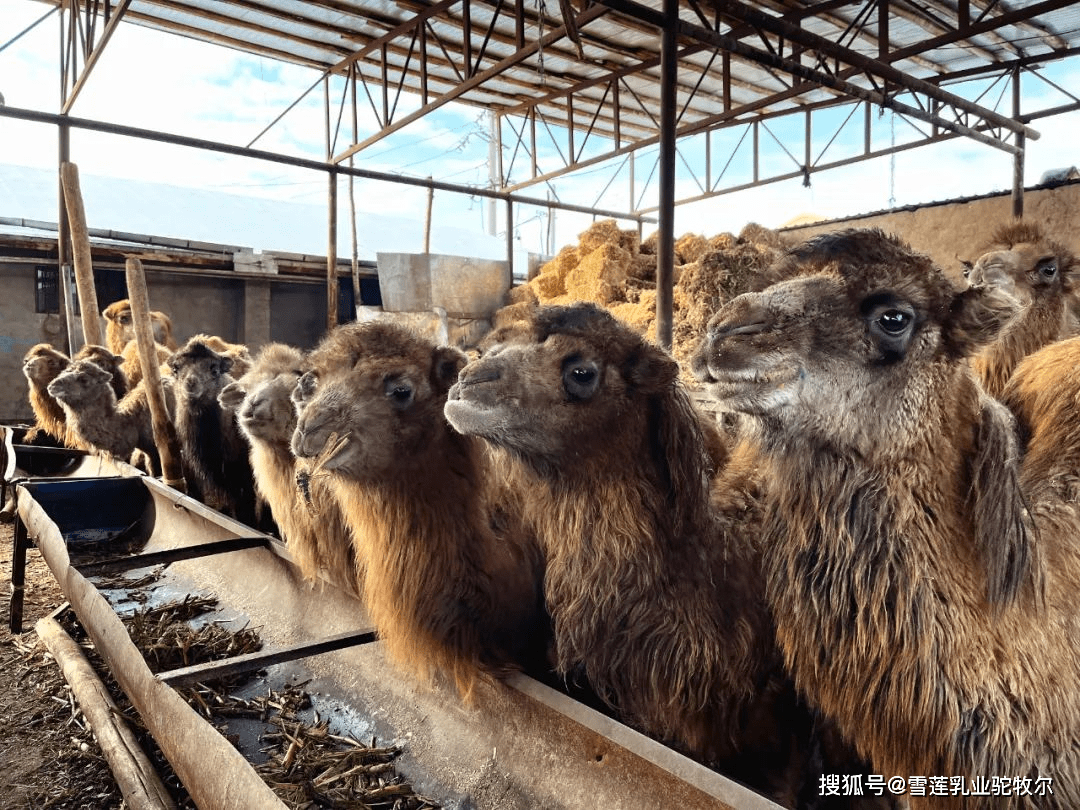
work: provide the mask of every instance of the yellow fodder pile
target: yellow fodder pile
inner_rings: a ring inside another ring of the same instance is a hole
[[[654,340],[656,336],[655,313],[656,233],[641,243],[636,230],[620,230],[614,220],[598,221],[579,236],[579,244],[565,246],[554,259],[545,264],[528,283],[510,290],[510,305],[496,313],[495,324],[512,321],[537,304],[567,304],[587,300],[608,308],[615,316]],[[778,233],[751,223],[737,237],[727,232],[710,238],[689,233],[675,241],[673,355],[684,365],[703,334],[708,320],[720,305],[746,290],[753,277],[768,265],[788,246]]]

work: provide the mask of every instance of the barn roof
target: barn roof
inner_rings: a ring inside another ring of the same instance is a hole
[[[811,152],[811,115],[818,111],[859,101],[865,108],[868,128],[871,108],[892,108],[921,127],[918,143],[962,136],[1015,152],[1018,133],[1037,138],[1029,123],[1049,114],[1080,108],[1078,97],[1060,87],[1053,105],[1038,109],[1020,95],[1023,76],[1029,88],[1040,64],[1080,54],[1080,4],[1064,0],[558,0],[176,0],[77,0],[87,21],[72,26],[87,53],[107,38],[118,19],[308,66],[350,80],[355,98],[378,114],[380,129],[338,145],[333,159],[338,163],[453,100],[494,112],[503,148],[498,154],[502,190],[511,191],[658,143],[664,111],[663,32],[674,45],[674,104],[677,136],[684,138],[736,127],[754,127],[753,142],[762,137],[757,128],[784,116],[797,116],[799,130],[784,146],[791,156],[790,177],[869,157],[894,149],[869,145],[859,154],[838,159]],[[701,197],[732,190],[718,173],[725,156],[719,154],[699,182]],[[69,96],[78,92],[80,67],[75,56],[67,72]],[[756,174],[752,184],[781,178]],[[980,81],[977,93],[964,88]]]

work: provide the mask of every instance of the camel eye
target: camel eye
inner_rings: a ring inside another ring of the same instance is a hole
[[[1041,277],[1046,280],[1051,280],[1057,276],[1057,265],[1055,260],[1049,259],[1039,263],[1037,269]]]
[[[907,328],[912,319],[909,313],[896,309],[889,309],[882,313],[878,318],[878,323],[885,332],[890,335],[899,335]]]
[[[407,381],[390,379],[385,382],[385,393],[395,408],[404,408],[412,403],[414,395],[414,389]]]
[[[599,385],[599,368],[594,362],[577,358],[571,358],[564,363],[563,374],[563,382],[566,392],[574,399],[587,399],[595,393]]]

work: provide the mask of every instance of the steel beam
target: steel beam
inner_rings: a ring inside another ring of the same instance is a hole
[[[656,317],[657,341],[664,350],[671,351],[673,337],[674,235],[676,152],[676,122],[677,44],[675,23],[679,12],[679,0],[664,0],[663,11],[666,22],[661,31],[661,95],[660,126],[659,217],[656,282]]]
[[[741,21],[797,43],[805,47],[830,56],[842,62],[897,86],[922,94],[952,108],[977,116],[995,126],[1015,132],[1023,132],[1026,137],[1034,140],[1039,137],[1039,133],[1021,123],[948,92],[937,85],[908,75],[889,64],[841,46],[776,16],[761,13],[739,0],[711,0],[715,5]]]
[[[567,35],[567,29],[563,26],[552,31],[531,44],[519,50],[514,54],[495,63],[491,67],[468,78],[446,93],[392,124],[385,122],[382,130],[370,137],[354,145],[335,156],[333,162],[340,163],[370,145],[422,118],[446,104],[459,98],[469,91],[482,85],[490,79],[500,75],[509,68],[521,63],[536,53],[540,48],[557,41]],[[595,5],[578,15],[578,26],[583,25],[596,18],[606,14],[608,9],[599,5]]]
[[[632,213],[557,202],[515,194],[506,191],[483,188],[337,165],[331,163],[170,133],[97,120],[5,106],[0,108],[0,118],[9,118],[59,126],[63,132],[65,128],[73,128],[147,140],[249,158],[321,172],[334,172],[359,178],[494,199],[511,200],[516,204],[569,211],[597,216],[648,222],[655,222],[649,217],[642,218]]]

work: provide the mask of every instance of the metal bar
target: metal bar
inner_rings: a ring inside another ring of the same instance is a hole
[[[29,545],[29,539],[26,527],[17,511],[14,520],[14,526],[11,571],[11,592],[9,604],[9,629],[12,634],[22,634],[23,608],[24,604],[26,552]]]
[[[1011,153],[1015,152],[1015,146],[999,139],[990,137],[973,128],[942,119],[923,110],[900,102],[876,90],[869,90],[830,74],[806,67],[791,60],[763,52],[732,37],[678,21],[678,36],[698,39],[729,50],[741,57],[762,65],[782,70],[795,76],[855,98],[871,101],[877,105],[893,109],[903,114],[963,135],[986,145]],[[631,0],[596,0],[610,8],[661,24],[660,15],[652,9]],[[996,119],[1010,122],[1007,129],[1029,128],[995,113],[989,113]],[[933,89],[936,96],[943,95],[937,88]],[[952,94],[944,93],[946,97],[955,98]],[[895,74],[904,75],[889,67]],[[963,102],[968,107],[979,107]],[[730,0],[717,0],[724,3]]]
[[[162,682],[174,687],[230,676],[247,674],[277,664],[375,642],[379,638],[374,630],[342,633],[317,642],[304,643],[272,651],[262,651],[241,655],[222,661],[214,661],[159,673],[156,677]]]
[[[357,62],[376,50],[397,39],[413,28],[418,27],[423,28],[429,20],[439,16],[462,0],[444,0],[417,13],[401,24],[389,30],[381,37],[372,40],[330,68],[329,72],[340,73],[346,70],[350,64]]]
[[[506,243],[508,267],[512,275],[513,269],[514,243],[513,201],[505,201],[506,208],[505,212],[506,220]]]
[[[61,8],[57,5],[48,10],[45,14],[32,23],[2,45],[0,45],[0,52],[2,52],[47,19]]]
[[[217,554],[263,547],[267,545],[267,537],[252,536],[207,542],[203,544],[102,560],[77,566],[81,574],[87,578],[117,572],[158,565],[167,565],[173,562],[204,557]]]
[[[913,77],[888,64],[836,44],[822,37],[778,17],[762,13],[737,0],[714,0],[718,7],[739,19],[823,53],[833,56],[844,63],[877,76],[889,82],[937,100],[950,107],[975,115],[996,126],[1015,132],[1023,131],[1028,138],[1037,139],[1040,133],[1019,122],[973,103],[961,97],[943,90],[937,85]]]
[[[661,36],[661,95],[660,124],[659,227],[657,250],[656,305],[657,341],[663,349],[671,351],[673,337],[674,235],[675,185],[676,160],[677,50],[678,46],[675,22],[678,18],[680,0],[664,0],[663,8],[664,20]]]
[[[420,119],[433,111],[456,99],[492,78],[497,77],[511,67],[521,63],[534,54],[537,49],[550,44],[566,35],[565,25],[544,36],[532,44],[501,60],[482,72],[475,74],[435,100],[416,110],[392,125],[385,126],[381,131],[348,149],[334,157],[334,162],[339,163],[357,152]],[[580,26],[607,13],[607,8],[601,5],[594,5],[577,16],[577,21]]]
[[[1024,208],[1024,177],[1025,155],[1025,134],[1019,131],[1015,136],[1018,151],[1014,154],[1013,161],[1012,216],[1018,219],[1023,216]],[[1019,120],[1021,115],[1021,69],[1018,65],[1012,72],[1012,109],[1013,117]]]
[[[12,107],[0,107],[0,118],[11,118],[149,140],[244,157],[325,172],[333,171],[366,179],[413,186],[494,199],[513,199],[515,203],[540,207],[553,206],[563,210],[619,219],[638,220],[638,216],[632,213],[603,210],[565,203],[551,203],[541,198],[526,197],[508,192],[436,181],[325,163],[319,161],[196,138],[89,119]],[[655,221],[646,217],[645,222]]]
[[[100,56],[125,14],[132,0],[120,0],[119,4],[113,10],[113,15],[106,25],[100,40],[87,58],[83,67],[83,71],[67,96],[62,107],[62,112],[68,113],[85,84],[90,74],[97,63]]]
[[[30,445],[14,444],[13,447],[18,454],[31,455],[29,454],[48,455],[63,455],[73,457],[86,455],[86,451],[63,447],[49,447]]]

